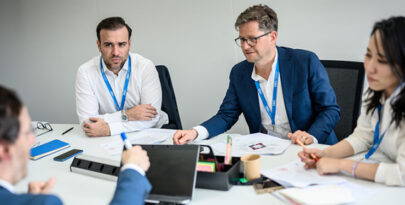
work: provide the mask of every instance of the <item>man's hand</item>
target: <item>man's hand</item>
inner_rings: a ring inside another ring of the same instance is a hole
[[[298,130],[293,133],[288,133],[288,137],[291,139],[292,143],[296,143],[296,140],[297,138],[302,142],[307,145],[307,144],[311,144],[315,142],[314,141],[313,136],[306,132],[304,131]]]
[[[83,124],[82,128],[86,135],[90,137],[109,136],[110,136],[110,130],[109,126],[104,120],[100,118],[90,117],[89,120],[93,123],[91,123],[84,121]]]
[[[174,144],[184,144],[189,143],[193,141],[197,138],[198,134],[198,133],[195,129],[192,129],[188,130],[180,130],[176,131],[174,135],[173,136],[173,140]]]
[[[144,150],[139,146],[135,146],[128,150],[123,151],[122,156],[122,162],[124,165],[129,163],[134,164],[135,164],[145,171],[146,172],[150,166],[150,163],[149,158],[146,151]]]
[[[49,194],[54,186],[55,182],[55,177],[51,177],[48,181],[34,181],[29,183],[28,188],[28,193],[35,194]]]
[[[149,121],[151,120],[158,114],[156,108],[155,108],[150,104],[141,104],[143,105],[138,105],[131,108],[125,111],[128,117],[128,120],[131,121]]]

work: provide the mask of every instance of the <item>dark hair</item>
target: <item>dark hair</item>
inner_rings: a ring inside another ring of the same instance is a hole
[[[260,30],[271,31],[277,31],[278,29],[278,21],[276,12],[270,8],[266,5],[264,5],[258,4],[260,5],[255,5],[246,9],[246,10],[239,15],[235,23],[235,29],[238,30],[238,27],[243,24],[249,22],[254,21],[258,22]]]
[[[390,66],[392,71],[395,76],[399,79],[400,85],[405,81],[405,17],[398,16],[400,17],[392,17],[388,19],[376,22],[371,33],[371,36],[377,32],[379,33],[382,44],[382,48],[384,52],[387,61]],[[398,95],[391,101],[391,105],[393,110],[392,122],[395,122],[396,126],[399,126],[400,121],[405,117],[405,89],[401,89]],[[367,92],[371,96],[364,101],[367,103],[367,113],[372,112],[379,106],[382,95],[384,91],[374,91],[369,88]]]
[[[124,26],[127,28],[128,32],[128,39],[130,39],[131,38],[132,30],[125,22],[123,18],[119,17],[110,17],[101,21],[98,25],[96,29],[96,32],[98,41],[100,41],[100,31],[103,29],[112,30],[116,30],[121,28]]]
[[[23,104],[14,92],[0,85],[0,141],[5,141],[8,143],[14,143],[18,137],[20,126],[19,117]]]

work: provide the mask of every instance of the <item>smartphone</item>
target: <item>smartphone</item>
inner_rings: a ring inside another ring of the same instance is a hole
[[[69,151],[55,157],[54,158],[55,161],[64,161],[70,158],[78,155],[82,153],[84,151],[82,150],[77,149],[73,149]]]
[[[284,188],[283,186],[276,182],[271,180],[266,180],[261,183],[257,183],[253,185],[254,188],[257,194],[270,193],[276,190],[278,190]]]

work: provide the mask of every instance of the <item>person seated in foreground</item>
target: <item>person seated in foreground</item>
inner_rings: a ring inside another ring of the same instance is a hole
[[[61,199],[54,195],[50,194],[55,182],[55,178],[53,177],[46,181],[40,181],[30,182],[28,186],[28,193],[24,194],[16,194],[13,186],[26,177],[28,172],[27,167],[30,155],[31,146],[35,143],[35,138],[31,129],[31,121],[27,109],[14,92],[0,85],[0,183],[0,202],[10,205],[25,204],[33,204],[37,205],[42,204],[57,205],[62,203]],[[119,175],[115,193],[110,204],[114,205],[135,204],[143,204],[151,189],[151,185],[145,176],[145,171],[147,171],[150,165],[149,159],[146,152],[140,146],[136,146],[131,149],[123,152],[122,157],[123,166]]]

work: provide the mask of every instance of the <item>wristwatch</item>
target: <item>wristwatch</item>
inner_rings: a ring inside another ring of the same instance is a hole
[[[128,122],[126,121],[128,121],[128,117],[124,109],[122,110],[121,111],[121,117],[122,121]]]

